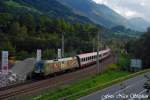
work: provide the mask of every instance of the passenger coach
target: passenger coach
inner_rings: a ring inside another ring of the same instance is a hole
[[[79,63],[80,67],[85,67],[96,63],[97,59],[97,52],[91,52],[93,53],[89,53],[77,55],[78,60],[79,58]],[[104,59],[110,55],[110,49],[106,49],[106,50],[99,51],[99,60],[100,60]]]

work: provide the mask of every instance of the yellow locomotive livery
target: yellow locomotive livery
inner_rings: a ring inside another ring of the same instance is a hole
[[[76,58],[77,57],[68,57],[70,58],[66,58],[55,60],[49,60],[41,61],[36,64],[35,71],[37,73],[43,73],[44,75],[44,76],[54,73],[63,71],[68,70],[70,69],[79,67],[78,62]]]

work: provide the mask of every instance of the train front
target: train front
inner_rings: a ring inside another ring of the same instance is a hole
[[[44,61],[39,61],[38,63],[37,61],[34,67],[33,74],[37,76],[43,75],[44,71]]]

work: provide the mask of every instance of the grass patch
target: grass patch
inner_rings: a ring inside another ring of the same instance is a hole
[[[118,66],[118,65],[113,63],[113,64],[108,65],[108,69],[111,70],[120,70],[120,66]]]
[[[119,83],[130,78],[132,78],[138,75],[145,74],[143,73],[150,72],[150,69],[146,69],[132,74],[130,74],[126,76],[115,79],[106,83],[102,85],[97,85],[96,87],[90,88],[86,90],[82,91],[72,95],[65,97],[65,100],[75,100],[80,97],[87,95],[91,93],[105,88],[114,84]]]
[[[69,95],[71,95],[82,92],[82,91],[93,88],[93,87],[102,86],[107,83],[118,78],[126,76],[130,74],[129,72],[120,71],[114,70],[110,70],[108,71],[107,71],[100,75],[96,75],[92,77],[82,80],[79,81],[69,85],[66,85],[60,88],[49,90],[49,91],[42,94],[38,96],[33,98],[35,100],[57,100],[61,98],[66,97]],[[84,95],[87,93],[82,93],[82,95]]]

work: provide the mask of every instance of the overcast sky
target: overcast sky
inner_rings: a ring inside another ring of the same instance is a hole
[[[93,0],[96,1],[98,3],[107,5],[108,6],[120,14],[126,17],[126,18],[139,17],[144,17],[142,18],[149,20],[150,22],[150,0]]]

